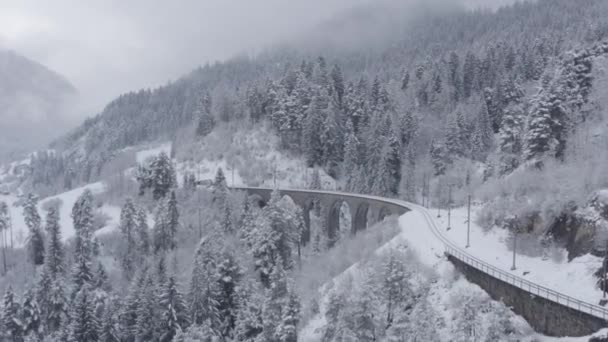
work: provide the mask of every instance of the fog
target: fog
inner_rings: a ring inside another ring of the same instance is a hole
[[[373,0],[208,0],[146,1],[92,0],[88,1],[66,0],[43,1],[31,0],[0,0],[0,46],[6,47],[45,65],[63,75],[77,88],[86,106],[78,112],[79,119],[101,110],[104,104],[121,93],[145,87],[159,86],[202,64],[227,58],[238,53],[253,53],[276,42],[280,42],[307,31],[319,23],[335,16],[345,9],[367,3]],[[467,0],[472,5],[500,4],[505,1]],[[444,0],[450,4],[459,0]]]

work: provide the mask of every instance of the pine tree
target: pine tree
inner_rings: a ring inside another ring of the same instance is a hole
[[[468,52],[465,58],[465,62],[463,68],[463,94],[465,98],[469,98],[471,95],[474,88],[474,82],[476,81],[477,67],[477,60],[474,54]]]
[[[212,198],[213,202],[217,204],[220,209],[226,204],[228,193],[228,187],[226,179],[223,170],[220,166],[217,171],[213,184],[212,191]]]
[[[130,342],[135,341],[135,337],[136,333],[138,312],[144,287],[145,283],[148,278],[148,269],[144,266],[135,278],[131,282],[126,296],[124,300],[124,304],[121,309],[119,323],[120,321],[120,334],[125,340]]]
[[[466,135],[463,116],[461,112],[457,111],[449,116],[446,124],[445,131],[445,137],[447,152],[447,156],[450,158],[456,158],[465,156],[466,146]]]
[[[217,268],[219,287],[220,293],[218,298],[219,319],[221,323],[221,328],[220,335],[226,338],[231,337],[233,334],[239,309],[239,306],[237,293],[239,284],[243,275],[239,264],[232,251],[227,248],[221,253]]]
[[[187,307],[182,294],[179,289],[174,277],[170,277],[162,289],[159,297],[159,301],[161,322],[160,321],[161,329],[160,342],[170,342],[178,331],[186,330],[189,324],[188,308]]]
[[[444,144],[437,141],[432,141],[431,146],[430,155],[433,166],[435,176],[440,176],[445,174],[449,160],[446,155],[446,152]]]
[[[48,237],[47,242],[45,262],[43,270],[43,273],[48,273],[51,278],[54,279],[63,274],[65,270],[64,259],[64,251],[62,242],[61,231],[59,224],[59,218],[55,208],[50,208],[47,214],[45,229]]]
[[[200,243],[195,255],[189,294],[188,296],[190,304],[189,310],[191,323],[198,326],[208,321],[215,332],[219,329],[219,303],[218,299],[220,292],[218,284],[217,262],[213,250],[210,249],[211,242],[204,239]]]
[[[343,135],[337,117],[336,109],[330,107],[327,113],[323,126],[323,130],[321,135],[323,152],[322,153],[324,161],[330,175],[336,178],[339,164],[341,162],[344,149]]]
[[[553,143],[552,134],[552,121],[551,114],[549,110],[548,97],[546,94],[541,94],[536,100],[534,104],[528,120],[528,128],[525,139],[524,159],[528,161],[535,161],[536,165],[540,167],[540,161],[537,160],[550,150]]]
[[[23,214],[26,226],[28,227],[28,239],[27,237],[28,253],[29,259],[34,266],[42,265],[44,262],[45,247],[44,249],[44,237],[41,228],[41,219],[37,209],[38,199],[35,195],[29,193],[24,205]]]
[[[212,131],[215,126],[215,119],[211,112],[211,98],[208,92],[206,91],[200,96],[196,105],[195,110],[194,117],[198,119],[196,131],[197,136],[202,137],[206,136]]]
[[[500,153],[500,162],[499,171],[500,175],[505,175],[516,169],[520,164],[521,156],[523,148],[522,135],[524,116],[521,105],[514,105],[507,108],[505,112],[499,134],[498,145]]]
[[[179,221],[180,215],[177,201],[175,191],[171,191],[171,195],[170,196],[167,204],[168,216],[167,229],[168,237],[170,242],[169,249],[176,249],[176,237],[179,226]]]
[[[335,64],[331,72],[332,85],[334,89],[334,93],[335,93],[338,100],[339,108],[342,108],[344,95],[345,95],[345,89],[344,78],[341,69],[339,65]]]
[[[68,342],[99,342],[99,323],[95,314],[95,306],[93,296],[89,285],[84,285],[78,292],[72,305],[71,314],[70,313],[71,323],[69,329],[69,333]]]
[[[410,291],[407,286],[408,280],[403,261],[398,259],[394,253],[390,253],[386,259],[385,257],[384,270],[384,280],[382,290],[386,306],[387,315],[386,318],[386,326],[389,327],[393,324],[395,312],[398,305],[404,302]]]
[[[329,298],[324,315],[326,320],[326,324],[325,329],[323,335],[323,341],[332,341],[337,333],[340,327],[340,319],[342,311],[346,305],[346,299],[343,293],[336,291],[332,291]]]
[[[106,271],[101,262],[99,262],[98,265],[97,269],[95,273],[93,284],[93,288],[102,290],[108,292],[111,290],[111,285],[109,282],[108,275]]]
[[[136,313],[136,320],[134,332],[135,332],[136,341],[152,341],[156,339],[156,334],[158,318],[157,305],[157,297],[156,288],[153,279],[150,275],[147,275],[146,279],[139,291],[140,291]]]
[[[21,309],[19,304],[15,297],[15,296],[11,287],[9,287],[6,292],[3,298],[2,313],[1,317],[2,321],[1,327],[3,328],[4,334],[8,339],[8,341],[14,342],[18,342],[22,341],[23,331],[23,324],[19,316]]]
[[[324,160],[322,133],[324,128],[323,125],[326,119],[329,102],[327,91],[321,90],[313,96],[310,106],[308,109],[304,123],[302,139],[302,145],[304,146],[306,159],[309,166],[322,165]]]
[[[472,149],[472,158],[476,160],[484,161],[487,151],[489,151],[492,145],[493,141],[493,134],[489,118],[486,107],[482,106],[477,118],[475,125],[475,129],[473,133]]]
[[[167,203],[164,199],[158,202],[156,209],[154,221],[153,234],[154,252],[157,253],[162,252],[166,252],[171,249],[173,243],[170,236],[169,229],[168,214],[167,207]]]
[[[149,229],[147,221],[147,216],[146,209],[142,207],[137,209],[136,226],[137,231],[136,233],[138,245],[138,248],[140,255],[145,256],[149,254],[150,248],[150,244]]]
[[[136,221],[137,217],[136,216],[137,214],[135,206],[132,200],[128,198],[122,208],[120,216],[120,230],[124,237],[126,245],[126,251],[122,263],[124,274],[128,277],[133,273],[136,261],[136,241],[135,243],[136,236],[135,232],[137,223]]]
[[[285,306],[282,313],[281,323],[278,330],[279,341],[284,342],[297,342],[298,339],[297,328],[299,322],[300,308],[300,301],[297,295],[292,291],[289,295],[289,297]]]
[[[40,339],[42,331],[41,318],[41,314],[39,306],[34,295],[34,292],[30,290],[27,290],[24,295],[22,308],[21,313],[22,328],[24,336],[32,336],[33,338]]]
[[[84,283],[90,283],[93,278],[91,266],[93,250],[93,210],[92,206],[93,198],[91,191],[87,189],[82,194],[75,203],[72,210],[72,215],[75,232],[74,266],[72,272],[72,279],[74,286],[73,295],[79,292]]]
[[[121,342],[121,340],[118,325],[119,327],[116,311],[117,313],[117,306],[114,300],[108,299],[105,305],[101,321],[100,327],[99,338],[99,342]]]
[[[361,162],[360,159],[361,159],[359,151],[360,143],[354,131],[352,124],[350,120],[347,121],[345,144],[344,161],[342,164],[342,173],[346,178],[346,190],[351,192],[360,187],[354,183],[357,169]]]

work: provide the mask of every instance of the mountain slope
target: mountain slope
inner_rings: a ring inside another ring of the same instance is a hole
[[[0,49],[0,110],[2,122],[0,126],[0,159],[36,148],[49,141],[51,137],[55,137],[61,133],[57,129],[64,129],[67,122],[67,113],[69,105],[76,95],[76,90],[64,77],[49,69],[12,51]]]

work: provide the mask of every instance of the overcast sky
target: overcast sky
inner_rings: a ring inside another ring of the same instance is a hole
[[[161,85],[208,61],[221,60],[241,52],[250,52],[307,30],[319,22],[346,8],[373,0],[187,0],[165,1],[137,0],[0,0],[0,46],[11,49],[41,63],[62,74],[70,80],[89,104],[90,111],[99,111],[103,105],[122,92]],[[466,0],[481,3],[506,0]]]

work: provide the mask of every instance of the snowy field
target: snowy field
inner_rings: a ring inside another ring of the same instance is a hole
[[[59,212],[62,237],[65,240],[75,235],[71,214],[72,208],[75,202],[85,189],[91,190],[94,194],[98,194],[104,191],[104,187],[101,182],[97,182],[62,193],[58,195],[46,198],[39,202],[38,209],[44,226],[46,213],[43,209],[46,202],[59,200],[61,203]],[[23,218],[23,207],[15,205],[20,201],[18,197],[14,195],[0,195],[0,201],[4,201],[9,205],[13,228],[13,240],[16,247],[23,246],[27,236],[28,229]],[[96,233],[109,231],[119,226],[120,208],[109,205],[104,205],[96,209],[96,213],[105,215],[108,219],[104,228]]]
[[[444,235],[456,245],[475,257],[503,270],[543,286],[592,304],[597,304],[602,296],[602,292],[595,286],[596,280],[593,273],[599,269],[602,263],[601,258],[593,256],[589,254],[576,258],[568,262],[565,249],[557,249],[546,257],[532,257],[517,253],[516,258],[516,269],[512,271],[513,257],[512,241],[507,230],[495,228],[486,233],[482,228],[475,224],[476,213],[479,207],[472,207],[471,211],[470,242],[470,247],[466,249],[467,229],[467,208],[459,208],[452,210],[451,219],[451,229],[447,231],[447,212],[442,209],[440,218],[436,218],[437,210],[429,210],[440,227],[444,231]]]

